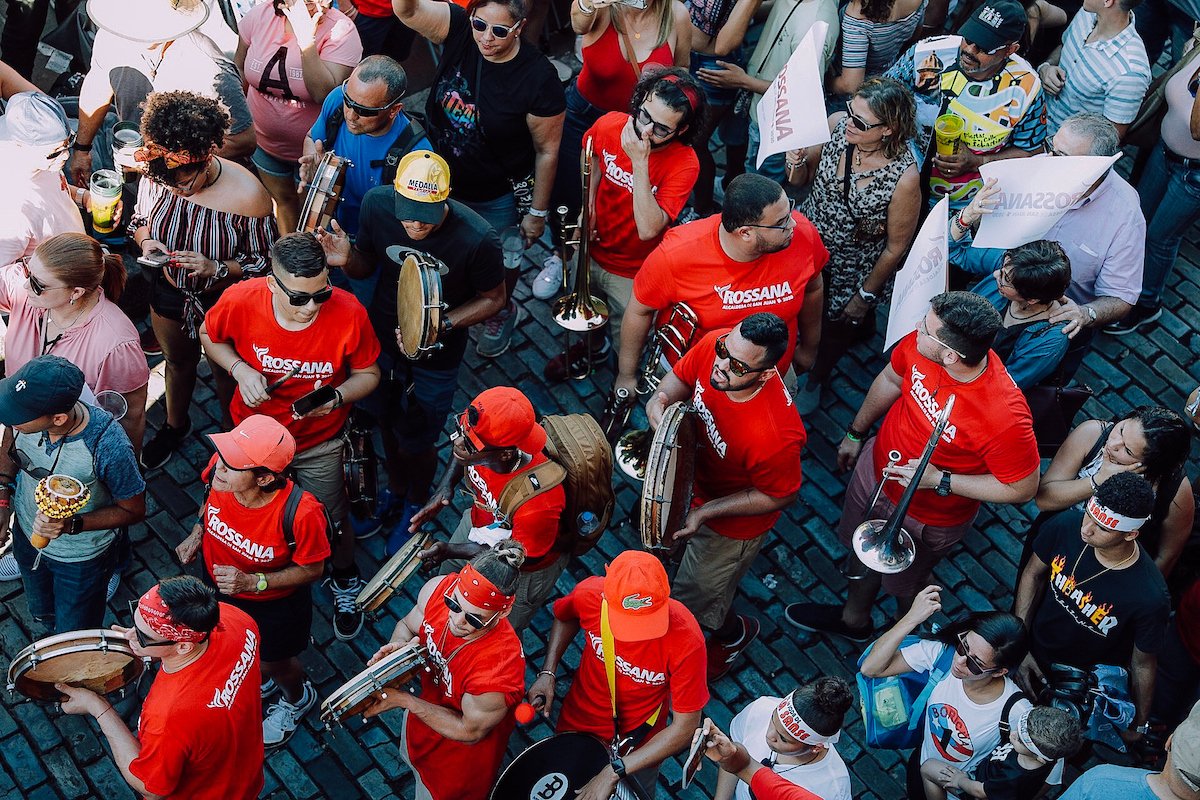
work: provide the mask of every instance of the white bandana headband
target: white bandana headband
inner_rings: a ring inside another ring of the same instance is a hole
[[[1089,499],[1086,507],[1087,513],[1093,517],[1100,525],[1111,531],[1124,532],[1138,531],[1149,519],[1149,517],[1136,518],[1123,515],[1100,504],[1094,496]]]
[[[794,704],[794,691],[782,699],[776,709],[776,713],[785,730],[793,737],[804,744],[814,746],[825,746],[829,744],[835,744],[840,738],[840,729],[830,736],[822,735],[814,730],[798,713]]]
[[[1050,763],[1055,760],[1044,755],[1036,745],[1031,736],[1028,729],[1029,718],[1033,710],[1031,707],[1019,719],[1017,725],[1017,730],[1018,736],[1024,747],[1028,749],[1037,757],[1046,763]]]

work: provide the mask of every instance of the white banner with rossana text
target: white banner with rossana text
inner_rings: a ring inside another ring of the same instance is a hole
[[[999,200],[990,214],[983,215],[978,232],[974,236],[972,246],[983,248],[1011,248],[1042,238],[1082,196],[1121,156],[1117,154],[1111,157],[1095,156],[1040,156],[994,161],[981,166],[980,173],[984,181],[995,177],[999,191],[995,198]]]
[[[828,142],[830,135],[825,109],[819,56],[822,52],[828,28],[827,22],[818,21],[813,23],[779,75],[772,82],[757,106],[757,118],[761,139],[756,165],[760,167],[767,157],[779,153]]]
[[[948,229],[949,199],[943,198],[931,211],[920,230],[902,268],[896,274],[884,347],[885,352],[902,338],[913,331],[928,312],[931,299],[948,288]]]

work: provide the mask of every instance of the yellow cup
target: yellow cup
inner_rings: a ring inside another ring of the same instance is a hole
[[[936,119],[934,127],[937,154],[943,156],[950,156],[957,152],[958,144],[965,131],[965,121],[960,117],[954,114],[943,114]]]
[[[92,221],[94,230],[98,233],[107,234],[113,231],[117,223],[115,217],[116,207],[121,198],[123,183],[121,174],[113,170],[102,169],[93,173],[91,177],[89,187]]]

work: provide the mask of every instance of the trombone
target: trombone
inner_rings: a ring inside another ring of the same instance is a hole
[[[924,473],[947,425],[955,402],[955,395],[951,395],[935,419],[932,433],[907,487],[888,519],[868,519],[857,527],[852,536],[853,551],[862,563],[876,572],[894,574],[907,569],[915,559],[916,549],[913,537],[902,527],[904,518]],[[887,474],[887,470],[899,462],[902,454],[893,449],[889,454],[889,464],[884,470],[867,512],[873,511],[887,481],[900,479]]]

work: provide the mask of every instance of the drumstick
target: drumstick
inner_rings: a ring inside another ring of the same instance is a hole
[[[266,394],[270,395],[287,381],[296,375],[299,369],[299,365],[295,365],[290,370],[275,381],[269,384],[265,389]]]

